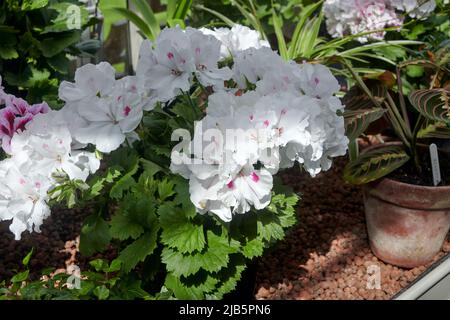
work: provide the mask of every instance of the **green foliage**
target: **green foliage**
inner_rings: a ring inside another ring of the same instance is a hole
[[[343,99],[349,110],[344,113],[346,124],[346,132],[351,141],[350,146],[354,146],[357,138],[367,130],[369,125],[383,116],[388,120],[400,143],[395,146],[383,144],[358,156],[356,150],[352,147],[351,162],[345,167],[344,178],[348,181],[355,184],[364,184],[385,177],[397,169],[405,165],[409,165],[419,173],[423,171],[417,146],[418,139],[449,138],[450,110],[448,95],[448,88],[440,88],[447,83],[450,72],[448,67],[449,61],[448,55],[440,49],[433,55],[434,59],[409,60],[401,63],[397,66],[395,74],[386,72],[378,76],[378,80],[363,80],[347,65],[357,81],[358,85],[352,88]],[[419,84],[423,82],[429,85],[429,89],[415,89],[405,98],[406,92],[412,90],[407,87],[403,72],[408,76],[415,79]],[[410,119],[416,119],[414,126]],[[448,44],[442,47],[448,49]]]
[[[153,299],[168,298],[166,291],[151,296],[149,293],[142,289],[142,282],[134,276],[120,273],[120,261],[116,259],[110,263],[106,260],[100,259],[92,260],[89,264],[95,271],[88,270],[82,271],[80,275],[75,274],[71,275],[64,273],[55,274],[50,270],[41,272],[47,277],[47,280],[39,280],[35,281],[30,279],[30,270],[21,271],[12,277],[8,282],[4,281],[0,283],[0,300],[77,300],[96,299],[100,300],[113,299]],[[69,288],[69,284],[74,286]]]
[[[106,221],[97,215],[91,215],[85,222],[82,228],[80,238],[80,250],[84,255],[89,256],[98,251],[104,250],[109,243],[111,238],[108,225]]]
[[[348,181],[354,184],[364,184],[381,178],[392,172],[408,162],[409,157],[405,150],[400,146],[382,145],[373,149],[363,153],[354,161],[351,162],[345,169],[344,174],[344,178]]]
[[[450,90],[444,89],[424,89],[415,91],[409,95],[410,102],[414,107],[419,112],[427,119],[445,123],[450,124],[450,105],[449,100]]]
[[[81,32],[97,21],[89,20],[87,10],[75,0],[57,0],[53,1],[43,0],[34,1],[28,0],[4,0],[0,5],[0,74],[2,74],[7,91],[16,95],[25,97],[31,103],[37,103],[44,100],[54,107],[58,106],[57,95],[59,81],[68,76],[70,63],[68,54],[75,56],[89,53],[82,50],[83,46],[81,42]],[[75,23],[78,17],[73,16],[78,13],[69,6],[74,6],[80,11],[79,26]],[[98,48],[98,43],[93,49]]]
[[[173,27],[179,25],[185,28],[185,20],[189,13],[192,5],[192,0],[166,0],[167,9],[163,12],[155,13],[152,8],[146,0],[130,0],[135,9],[129,9],[117,6],[110,6],[105,10],[109,15],[109,13],[120,16],[128,20],[136,26],[143,37],[154,41],[161,31],[161,26],[166,25]]]

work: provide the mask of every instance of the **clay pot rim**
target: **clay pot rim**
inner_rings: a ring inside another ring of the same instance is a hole
[[[442,186],[428,186],[412,184],[392,179],[393,178],[384,177],[377,180],[368,183],[367,185],[370,185],[382,183],[384,179],[385,180],[390,183],[398,185],[399,187],[403,187],[415,190],[420,190],[437,191],[439,190],[441,192],[445,190],[446,191],[450,191],[450,185]],[[382,145],[403,145],[403,142],[393,141],[381,144]],[[381,145],[373,145],[368,147],[363,150],[365,152],[376,148]],[[426,145],[424,144],[416,144],[419,146],[426,147]]]
[[[428,186],[412,184],[396,180],[389,178],[385,177],[373,182],[377,184],[380,183],[384,180],[392,184],[398,185],[398,187],[413,189],[418,190],[422,190],[437,191],[441,192],[447,189],[450,193],[450,185],[442,186]]]

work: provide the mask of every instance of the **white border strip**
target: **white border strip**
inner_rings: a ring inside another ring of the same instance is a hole
[[[409,288],[402,293],[397,296],[394,300],[414,300],[419,298],[424,294],[436,284],[450,273],[450,255],[447,255],[444,261],[438,265],[433,269],[427,273]]]

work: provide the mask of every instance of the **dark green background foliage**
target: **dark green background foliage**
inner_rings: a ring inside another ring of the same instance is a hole
[[[79,6],[79,2],[74,0],[5,0],[0,3],[0,72],[7,92],[26,98],[31,103],[37,103],[45,100],[54,107],[57,103],[57,92],[59,81],[69,75],[70,62],[66,54],[77,55],[95,52],[98,47],[97,42],[80,43],[82,30],[97,21],[88,19],[88,12],[83,6]],[[80,10],[81,16],[81,29],[69,29],[67,22],[69,7],[76,4]]]

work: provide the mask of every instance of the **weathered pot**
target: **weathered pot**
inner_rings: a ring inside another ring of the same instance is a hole
[[[402,267],[411,268],[425,264],[431,261],[441,248],[444,240],[450,228],[450,186],[440,187],[428,187],[408,184],[386,178],[364,186],[364,199],[366,219],[370,245],[373,252],[380,259],[388,263]]]

